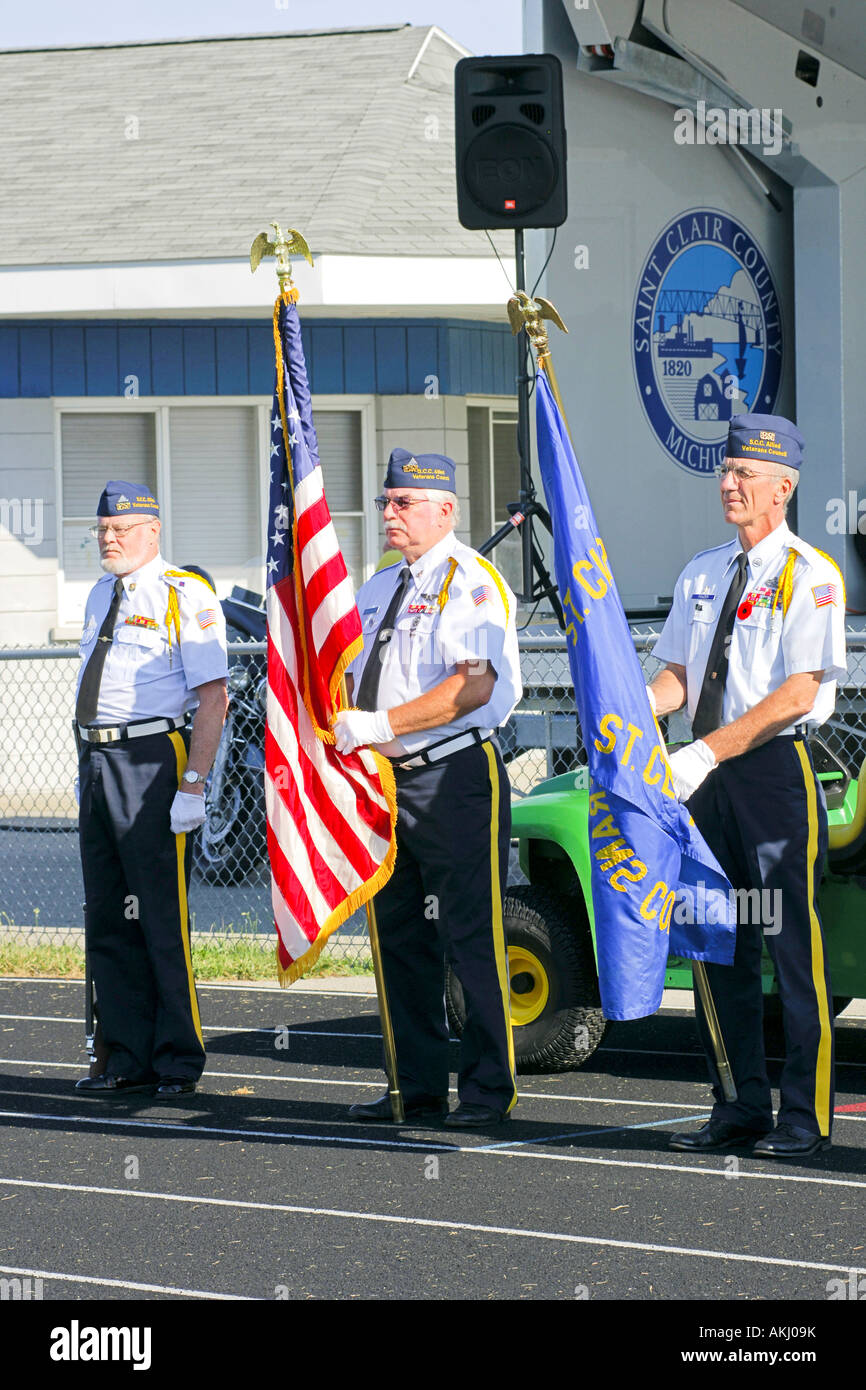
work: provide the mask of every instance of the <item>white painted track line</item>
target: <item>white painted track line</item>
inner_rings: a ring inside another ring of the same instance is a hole
[[[0,1275],[8,1275],[81,1284],[87,1286],[96,1286],[123,1289],[140,1292],[159,1293],[174,1297],[183,1297],[225,1301],[258,1301],[246,1295],[228,1294],[188,1289],[85,1275],[75,1275],[53,1271],[0,1266]]]
[[[337,1030],[327,1031],[323,1029],[299,1029],[287,1025],[290,1037],[310,1036],[315,1037],[333,1037],[351,1039],[381,1040],[381,1034],[371,1033],[359,1033]],[[252,1035],[261,1034],[274,1037],[282,1034],[282,1026],[266,1028],[252,1028],[241,1025],[203,1025],[202,1031],[224,1035],[239,1032]],[[49,1016],[40,1016],[25,1014],[0,1014],[0,1021],[33,1021],[77,1025],[84,1027],[84,1018]]]
[[[202,1207],[206,1206],[289,1215],[357,1221],[511,1237],[605,1248],[625,1249],[651,1253],[837,1273],[847,1276],[866,1274],[866,1267],[797,1260],[778,1257],[622,1240],[563,1232],[550,1232],[527,1228],[519,1228],[331,1208],[319,1208],[293,1204],[256,1202],[184,1194],[122,1189],[0,1177],[0,1185],[44,1191],[59,1191],[91,1196],[107,1196],[130,1200],[166,1202]]]
[[[237,1079],[325,1086],[352,1087],[369,1087],[381,1090],[385,1083],[383,1078],[373,1081],[316,1078],[260,1072],[242,1073],[215,1071],[208,1068],[202,1079]],[[518,1100],[543,1100],[621,1106],[694,1110],[694,1104],[649,1100],[638,1100],[525,1092],[518,1092]],[[42,1059],[0,1058],[0,1067],[11,1066],[34,1066],[59,1069],[83,1070],[84,1062],[59,1062]],[[451,1094],[456,1094],[456,1087],[452,1086],[449,1090]]]
[[[371,1139],[343,1134],[263,1130],[199,1125],[194,1122],[175,1122],[92,1115],[80,1116],[22,1111],[0,1111],[0,1119],[50,1121],[63,1126],[88,1125],[161,1131],[178,1131],[193,1139],[200,1134],[215,1134],[230,1138],[276,1139],[291,1143],[303,1142],[321,1145],[329,1143],[412,1152],[511,1157],[537,1161],[575,1163],[601,1167],[619,1167],[679,1174],[689,1174],[732,1181],[744,1178],[780,1183],[805,1184],[866,1190],[866,1179],[862,1180],[798,1174],[779,1168],[753,1170],[741,1168],[733,1178],[729,1168],[702,1167],[683,1163],[617,1159],[593,1155],[556,1154],[539,1148],[500,1147],[442,1142],[432,1137],[422,1140],[375,1138]],[[345,1128],[364,1128],[362,1124],[347,1123]],[[303,1121],[312,1127],[328,1122]]]
[[[680,1057],[703,1061],[703,1053],[692,1051],[638,1048],[634,1047],[612,1047],[602,1044],[594,1055],[605,1053],[641,1056]],[[354,1032],[316,1028],[303,1029],[286,1024],[290,1037],[325,1037],[360,1040],[381,1041],[382,1034],[375,1032]],[[271,1028],[250,1028],[243,1025],[222,1024],[218,1025],[203,1025],[203,1032],[224,1035],[235,1032],[275,1036],[282,1031],[282,1024]],[[25,1014],[0,1014],[0,1020],[11,1021],[44,1022],[84,1026],[84,1017],[54,1016],[44,1016]],[[836,1059],[836,1068],[865,1069],[866,1062],[856,1062]],[[778,1057],[767,1057],[768,1061],[779,1062],[785,1060]]]
[[[578,1104],[615,1106],[621,1108],[643,1107],[657,1109],[694,1111],[696,1103],[672,1102],[660,1099],[652,1100],[591,1096],[518,1091],[519,1102],[538,1101],[554,1101]],[[303,1085],[380,1089],[385,1085],[383,1078],[374,1081],[303,1077],[262,1072],[242,1073],[208,1070],[204,1073],[204,1080],[231,1079],[287,1083]],[[8,1066],[25,1066],[82,1071],[86,1063],[55,1062],[43,1059],[0,1058],[0,1068]],[[866,1114],[859,1115],[835,1111],[834,1121],[866,1122]],[[213,1094],[202,1088],[198,1094],[204,1097]],[[448,1093],[456,1095],[456,1087],[451,1086]],[[69,1101],[76,1099],[74,1092],[68,1096]],[[0,1081],[7,1074],[0,1070]]]

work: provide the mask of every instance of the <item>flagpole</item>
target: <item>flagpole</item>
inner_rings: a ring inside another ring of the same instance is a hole
[[[366,903],[368,928],[382,1031],[386,1073],[393,1122],[404,1123],[405,1116],[404,1105],[398,1077],[395,1041],[384,976],[374,903],[373,898]]]
[[[403,1124],[405,1118],[404,1102],[399,1084],[395,1040],[386,986],[373,897],[366,902],[366,910],[368,929],[382,1032],[385,1067],[393,1123]],[[344,707],[349,705],[345,680],[341,682],[341,697]]]
[[[366,908],[369,934],[385,1053],[385,1063],[392,1117],[395,1123],[402,1123],[405,1118],[404,1104],[399,1085],[394,1034],[386,989],[374,906],[372,901],[367,901]],[[250,251],[250,265],[252,273],[256,270],[266,254],[273,254],[281,297],[297,298],[297,291],[293,284],[291,265],[291,255],[302,254],[312,267],[313,261],[307,242],[298,231],[291,229],[284,235],[278,223],[270,222],[272,233],[261,232],[253,242]],[[340,682],[340,695],[343,706],[348,704],[345,679]]]
[[[708,979],[704,962],[691,960],[694,981],[703,1007],[708,1032],[711,1039],[717,1071],[725,1100],[729,1102],[737,1101],[737,1092],[729,1062],[719,1021]]]
[[[538,368],[545,373],[562,420],[570,437],[569,425],[553,367],[551,349],[544,319],[549,320],[564,332],[568,331],[556,309],[551,302],[543,298],[532,298],[520,289],[508,302],[507,311],[514,335],[524,327],[536,355]],[[691,964],[696,988],[702,1004],[720,1083],[725,1100],[731,1103],[737,1099],[737,1093],[718,1017],[708,979],[705,964],[701,961],[691,960]]]

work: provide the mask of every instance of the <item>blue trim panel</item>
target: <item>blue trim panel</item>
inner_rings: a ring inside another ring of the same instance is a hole
[[[0,323],[0,397],[150,396],[270,395],[273,389],[274,365],[271,321],[214,320],[186,321],[141,320],[38,323],[23,321]],[[303,338],[312,391],[322,394],[447,395],[484,394],[510,396],[515,394],[515,355],[508,324],[446,319],[305,320]]]

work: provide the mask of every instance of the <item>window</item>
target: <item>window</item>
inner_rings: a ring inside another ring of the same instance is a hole
[[[467,412],[471,545],[477,549],[509,518],[508,503],[518,501],[520,494],[520,467],[517,446],[517,413],[513,409],[469,405]],[[515,531],[487,556],[501,572],[514,592],[522,591],[522,554],[519,532]]]
[[[356,410],[318,411],[314,414],[324,485],[331,515],[337,536],[353,585],[357,589],[365,578],[365,549],[364,488],[361,434],[361,413]]]
[[[264,585],[271,402],[238,398],[202,403],[136,401],[137,411],[119,410],[113,401],[103,409],[81,409],[76,402],[58,403],[59,495],[63,499],[58,613],[60,624],[81,624],[87,593],[100,574],[97,542],[89,534],[99,496],[108,478],[120,478],[152,487],[160,501],[163,525],[162,554],[176,565],[197,564],[211,572],[222,598],[237,584],[261,592]],[[358,587],[371,568],[376,544],[375,517],[365,517],[364,498],[369,489],[364,470],[371,447],[372,403],[353,397],[348,408],[332,396],[313,403],[327,498],[353,584]]]
[[[232,406],[182,406],[169,409],[171,559],[179,565],[199,564],[212,574],[222,593],[222,581],[231,581],[245,566],[262,555],[264,542],[259,490],[255,408]]]
[[[67,579],[71,581],[88,580],[91,585],[99,574],[98,545],[87,529],[94,523],[97,502],[107,480],[118,478],[141,483],[153,489],[157,486],[155,418],[152,413],[119,414],[71,413],[61,418],[62,482],[62,547],[60,561]]]

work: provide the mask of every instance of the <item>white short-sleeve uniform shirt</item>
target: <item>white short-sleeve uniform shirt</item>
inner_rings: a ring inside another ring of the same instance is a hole
[[[123,579],[123,595],[101,678],[96,720],[99,725],[113,725],[151,718],[175,718],[198,705],[195,687],[227,676],[227,657],[225,623],[220,603],[208,585],[196,575],[174,569],[159,555]],[[78,686],[111,603],[116,576],[105,572],[88,595],[80,652],[82,658]],[[180,635],[170,615],[170,592],[176,594]]]
[[[737,719],[781,685],[791,675],[822,669],[823,676],[813,709],[798,722],[824,723],[834,711],[836,683],[847,675],[842,578],[833,563],[792,533],[784,522],[749,551],[747,581],[733,629],[723,707],[723,725]],[[741,549],[739,538],[725,545],[697,554],[677,579],[672,608],[653,652],[659,660],[686,667],[689,717],[694,716],[719,615],[736,570],[735,560]],[[781,595],[775,597],[791,550],[796,554],[793,575],[793,592],[787,612],[783,613]],[[794,734],[795,724],[780,732]]]
[[[497,676],[489,703],[443,726],[417,733],[403,734],[400,739],[378,747],[387,755],[414,754],[436,742],[471,729],[493,729],[505,723],[522,695],[514,596],[497,569],[450,533],[410,566],[410,577],[383,660],[376,707],[387,710],[424,694],[456,671],[458,663],[489,662]],[[375,573],[360,589],[357,596],[365,647],[350,667],[356,695],[363,671],[397,584],[404,561]]]

